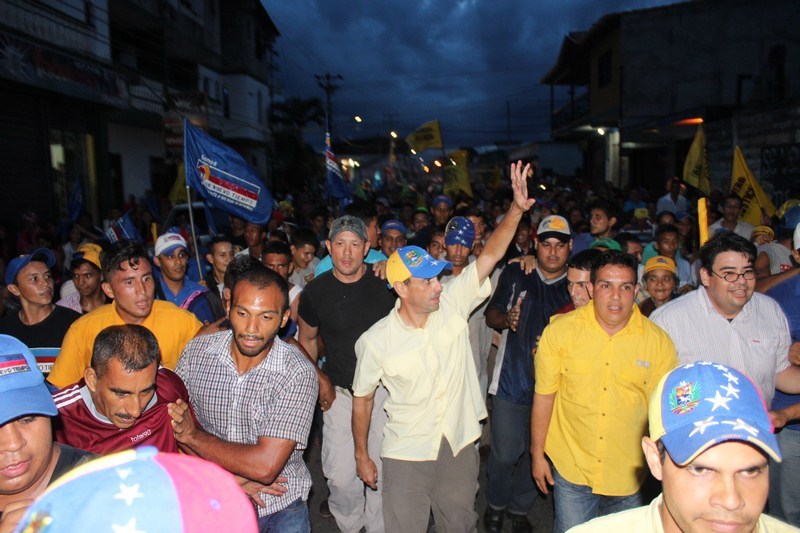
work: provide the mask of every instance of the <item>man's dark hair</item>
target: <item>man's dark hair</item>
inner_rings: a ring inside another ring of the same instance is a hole
[[[70,270],[71,272],[81,267],[82,265],[87,264],[94,270],[101,273],[101,269],[98,268],[97,265],[90,261],[83,258],[77,258],[71,260],[70,265]]]
[[[91,360],[91,366],[98,378],[106,373],[110,359],[117,359],[123,366],[126,372],[136,372],[146,369],[154,363],[158,366],[161,360],[160,349],[156,338],[152,332],[144,326],[131,324],[108,326],[95,337]]]
[[[614,238],[615,241],[620,244],[622,251],[626,251],[629,243],[633,242],[636,243],[640,243],[639,238],[635,234],[628,232],[624,232],[617,234]]]
[[[665,210],[658,212],[656,215],[656,222],[661,225],[662,223],[660,221],[662,217],[667,216],[671,216],[673,220],[677,220],[675,213],[669,210]]]
[[[372,219],[377,217],[377,209],[373,204],[369,204],[363,201],[357,201],[347,205],[344,209],[344,215],[350,215],[359,218],[364,222],[365,226],[369,226]]]
[[[292,255],[289,245],[283,242],[278,241],[269,242],[262,252],[262,258],[268,254],[272,254],[283,255],[291,260]]]
[[[143,243],[132,240],[122,240],[112,243],[100,253],[100,258],[104,280],[109,281],[111,273],[121,270],[122,266],[130,263],[135,268],[143,261],[148,262],[147,253]]]
[[[282,295],[282,303],[280,311],[281,315],[288,309],[289,303],[289,291],[287,282],[278,274],[274,271],[264,266],[258,261],[242,271],[231,287],[231,307],[235,299],[235,292],[237,287],[243,282],[247,282],[254,285],[259,291],[273,285],[277,285]]]
[[[662,224],[656,227],[654,240],[658,241],[659,237],[664,234],[669,233],[674,233],[679,235],[679,230],[675,225],[669,224]]]
[[[593,260],[590,277],[590,281],[594,284],[596,280],[597,272],[602,268],[609,265],[618,266],[632,270],[634,283],[636,282],[638,264],[635,258],[628,254],[621,251],[609,250],[601,253]]]
[[[594,260],[603,252],[595,248],[593,249],[587,249],[580,252],[571,257],[568,262],[568,268],[572,268],[585,271],[591,271]]]
[[[284,243],[288,245],[289,241],[288,236],[284,230],[276,229],[269,232],[267,236],[267,241],[278,241]]]
[[[618,223],[619,219],[615,206],[611,202],[604,200],[596,200],[587,207],[587,212],[591,213],[592,209],[598,209],[604,212],[609,219],[616,218]],[[615,223],[612,227],[612,228],[617,225]]]
[[[740,206],[743,206],[743,202],[742,198],[737,195],[733,193],[729,193],[724,199],[722,203],[723,207],[728,200],[734,200],[738,202]]]
[[[213,254],[214,248],[216,244],[222,243],[226,243],[233,244],[231,239],[228,235],[220,234],[221,235],[216,235],[211,238],[208,245],[208,253]]]
[[[745,255],[750,263],[754,262],[757,254],[757,250],[755,244],[733,232],[727,231],[722,231],[717,233],[702,246],[699,251],[699,256],[702,268],[711,273],[714,262],[718,255],[725,252],[737,252]]]
[[[320,244],[312,231],[302,228],[298,228],[292,233],[291,244],[298,248],[308,245],[314,246],[315,254],[320,245]]]
[[[257,265],[263,266],[259,260],[247,254],[236,256],[229,264],[224,276],[223,281],[224,288],[231,290],[237,281],[242,277],[243,273]]]

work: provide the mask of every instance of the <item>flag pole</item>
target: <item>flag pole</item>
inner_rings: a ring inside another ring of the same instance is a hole
[[[192,195],[191,190],[188,184],[188,179],[186,179],[187,168],[185,160],[184,162],[184,178],[187,195],[187,204],[190,224],[191,234],[198,271],[198,275],[202,281],[203,277],[203,274],[195,228],[192,205]]]

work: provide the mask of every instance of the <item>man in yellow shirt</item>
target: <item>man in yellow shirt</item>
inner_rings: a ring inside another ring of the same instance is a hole
[[[124,240],[113,243],[101,254],[101,261],[104,280],[102,284],[103,292],[115,301],[98,308],[75,321],[65,335],[61,350],[47,379],[59,389],[83,379],[84,371],[90,364],[93,344],[98,333],[110,325],[136,324],[144,326],[155,335],[160,348],[162,365],[173,371],[184,346],[197,334],[202,325],[193,314],[171,303],[154,299],[155,283],[144,245],[135,241]]]
[[[661,377],[678,363],[672,341],[664,332],[641,315],[633,302],[636,291],[637,263],[632,256],[613,250],[604,252],[594,260],[590,277],[593,297],[590,303],[554,321],[544,330],[534,362],[536,380],[531,423],[532,437],[531,451],[533,477],[542,493],[548,493],[548,485],[554,485],[555,511],[554,531],[561,532],[595,517],[640,506],[639,490],[644,479],[645,465],[639,445],[646,428],[649,397]]]
[[[387,262],[387,279],[400,298],[394,309],[364,333],[356,343],[357,363],[353,385],[353,407],[352,422],[357,473],[367,486],[376,487],[378,468],[368,455],[368,435],[376,388],[381,381],[389,393],[384,407],[388,415],[381,452],[383,460],[383,515],[386,531],[425,531],[432,509],[438,532],[476,532],[477,516],[474,508],[479,462],[477,450],[473,444],[480,436],[479,421],[487,416],[469,341],[468,316],[490,293],[489,274],[505,252],[514,235],[518,222],[535,201],[527,197],[526,176],[529,166],[520,163],[511,167],[514,201],[477,260],[465,267],[462,273],[442,286],[437,277],[450,263],[437,260],[419,247],[409,246],[396,250]]]

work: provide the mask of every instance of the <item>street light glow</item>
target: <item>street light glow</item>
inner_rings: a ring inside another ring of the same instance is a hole
[[[390,134],[391,137],[395,139],[398,137],[397,133],[395,131],[391,131]]]
[[[362,122],[362,118],[360,116],[356,115],[355,117],[354,115],[354,119],[357,123],[361,123]]]

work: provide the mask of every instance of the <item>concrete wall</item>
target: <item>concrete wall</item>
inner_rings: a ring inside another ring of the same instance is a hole
[[[626,122],[673,114],[701,106],[734,106],[767,99],[773,74],[767,61],[776,46],[785,46],[785,95],[800,95],[800,42],[797,38],[797,28],[800,23],[800,11],[796,2],[784,0],[711,0],[684,3],[679,6],[669,6],[630,13],[622,18],[623,78],[624,102],[623,116]]]
[[[127,198],[131,193],[138,198],[143,195],[146,190],[151,188],[150,165],[150,157],[164,157],[164,145],[163,132],[117,124],[108,124],[108,153],[113,154],[121,154],[123,192],[123,198]]]

